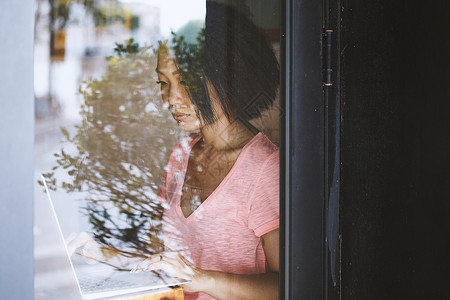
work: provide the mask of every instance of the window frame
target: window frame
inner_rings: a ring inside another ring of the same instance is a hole
[[[287,0],[283,2],[283,19],[281,41],[282,65],[281,94],[281,106],[285,109],[280,118],[280,131],[284,132],[280,144],[281,186],[280,283],[280,299],[337,299],[339,294],[339,227],[340,119],[339,76],[339,58],[338,53],[339,21],[337,4],[327,0],[322,1],[306,0],[299,1]],[[328,28],[333,28],[334,34],[325,34]],[[336,74],[327,71],[333,68]]]

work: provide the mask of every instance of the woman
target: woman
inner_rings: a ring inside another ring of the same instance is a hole
[[[233,8],[208,1],[202,69],[202,74],[196,83],[185,81],[190,65],[181,67],[165,43],[159,48],[157,72],[163,101],[169,104],[169,109],[180,128],[186,131],[201,131],[179,141],[170,156],[160,194],[162,201],[168,204],[163,218],[165,252],[151,256],[138,265],[136,271],[163,269],[172,275],[192,280],[185,287],[186,299],[238,299],[242,298],[263,299],[274,299],[278,298],[279,216],[279,186],[278,179],[279,157],[278,148],[265,136],[250,125],[249,120],[260,115],[262,110],[268,107],[275,98],[279,73],[276,59],[262,32],[244,16]],[[261,103],[256,100],[263,98],[265,102]],[[266,97],[257,97],[263,93]]]
[[[163,218],[164,252],[150,256],[138,264],[134,271],[138,272],[162,269],[174,276],[191,280],[189,284],[184,285],[186,299],[276,299],[278,295],[279,241],[279,150],[269,139],[250,124],[249,120],[260,116],[262,111],[270,107],[276,95],[279,78],[278,63],[263,33],[246,17],[231,7],[208,1],[203,43],[200,61],[176,56],[166,44],[162,44],[158,52],[157,72],[163,101],[168,104],[171,113],[181,129],[192,133],[177,144],[171,152],[159,196],[166,209]],[[91,238],[84,236],[71,243],[72,253],[82,245],[83,250],[96,249],[101,252]]]

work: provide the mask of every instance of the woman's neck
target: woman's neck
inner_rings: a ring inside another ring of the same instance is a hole
[[[231,122],[224,116],[217,120],[214,124],[207,126],[202,127],[201,130],[203,141],[206,146],[211,146],[220,151],[224,151],[240,149],[252,139],[255,135],[258,130],[254,127],[248,123],[244,125],[242,122],[236,121]]]

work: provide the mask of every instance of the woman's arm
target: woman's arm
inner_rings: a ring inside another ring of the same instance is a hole
[[[192,282],[184,286],[185,290],[191,292],[204,292],[218,299],[278,299],[278,282],[279,260],[279,230],[277,229],[261,236],[267,263],[266,273],[261,274],[243,275],[197,269],[179,254],[174,252],[154,255],[146,260],[138,266],[137,271],[163,269],[171,275],[191,280]]]

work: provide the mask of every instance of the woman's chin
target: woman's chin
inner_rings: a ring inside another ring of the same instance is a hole
[[[180,129],[187,132],[196,131],[200,129],[201,127],[201,125],[199,121],[197,120],[198,121],[191,122],[187,122],[181,121],[177,122]]]

